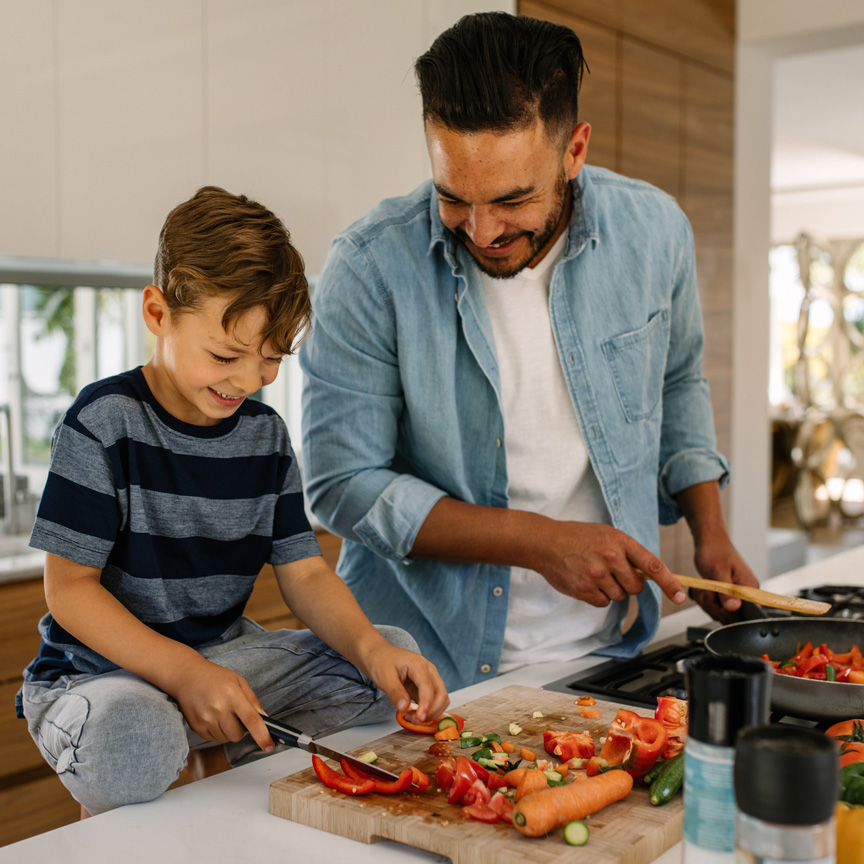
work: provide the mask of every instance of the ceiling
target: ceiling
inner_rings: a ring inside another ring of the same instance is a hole
[[[864,72],[864,46],[787,57],[776,62],[774,88],[774,143],[772,157],[772,237],[777,243],[791,239],[802,230],[830,237],[864,237]]]

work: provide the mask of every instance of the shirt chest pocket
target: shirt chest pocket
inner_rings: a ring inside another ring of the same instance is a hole
[[[638,329],[612,337],[602,343],[602,349],[611,373],[619,401],[628,422],[634,423],[648,419],[654,413],[661,399],[669,338],[668,310],[663,309],[653,315],[644,326]]]

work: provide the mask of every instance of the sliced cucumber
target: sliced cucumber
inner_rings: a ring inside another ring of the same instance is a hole
[[[444,716],[439,720],[437,728],[440,730],[450,727],[458,727],[458,723],[455,718],[448,716]]]
[[[378,755],[374,751],[370,750],[356,758],[360,759],[362,761],[371,764],[378,760]]]
[[[487,735],[482,735],[481,738],[484,743],[488,742],[492,742],[501,743],[501,736],[497,733],[492,733]]]
[[[461,738],[460,743],[460,748],[465,749],[475,747],[479,747],[482,742],[480,737],[475,736],[473,737],[465,737]]]
[[[547,769],[544,773],[550,785],[554,785],[563,784],[564,779],[563,775],[559,772],[553,769]]]
[[[465,738],[480,737],[475,735],[473,731],[466,731],[468,730],[460,732],[460,736],[461,738]]]
[[[500,763],[495,762],[493,759],[483,757],[477,758],[476,755],[472,758],[480,765],[485,768],[490,770],[495,771],[500,767]]]
[[[582,846],[586,844],[589,838],[589,829],[585,822],[578,820],[572,820],[563,827],[564,838],[567,843],[572,846]]]

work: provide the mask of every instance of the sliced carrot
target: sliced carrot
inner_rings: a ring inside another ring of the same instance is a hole
[[[580,706],[592,706],[596,704],[596,701],[594,697],[589,695],[585,695],[580,697],[576,700],[576,704]]]
[[[528,761],[532,761],[536,762],[536,755],[533,751],[523,747],[519,747],[519,751],[521,758]]]
[[[513,815],[513,825],[524,835],[534,837],[545,835],[575,819],[582,819],[627,796],[633,788],[633,779],[626,771],[612,770],[589,778],[562,786],[543,789],[520,799],[517,788],[516,804]]]
[[[435,739],[441,741],[456,740],[460,738],[460,734],[457,726],[447,726],[446,728],[440,729],[434,733]]]
[[[543,771],[547,770],[550,766],[549,760],[545,759],[536,760],[536,767]]]
[[[504,752],[502,745],[495,741],[491,742],[491,749],[495,752]]]
[[[589,719],[598,719],[601,717],[601,713],[599,709],[587,707],[581,707],[581,705],[578,709],[578,713],[584,718]]]
[[[569,768],[569,764],[565,762],[558,765],[553,765],[553,770],[558,771],[563,777],[567,775]]]
[[[506,772],[504,776],[509,786],[516,788],[521,780],[522,776],[530,769],[524,768],[517,768],[510,771]]]
[[[526,769],[516,788],[514,799],[517,802],[532,793],[548,788],[548,781],[544,773],[538,769]]]
[[[502,741],[501,746],[504,752],[509,753],[515,753],[515,746],[513,743],[506,741]]]

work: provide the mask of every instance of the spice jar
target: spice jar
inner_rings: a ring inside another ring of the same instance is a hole
[[[811,864],[835,864],[835,837],[834,812],[839,780],[835,743],[823,733],[804,727],[773,725],[750,728],[740,733],[736,746],[734,781],[738,811],[736,833],[736,864],[774,864],[778,862],[807,862]]]
[[[733,775],[736,739],[740,730],[749,726],[766,724],[769,715],[772,669],[764,661],[735,655],[721,656],[705,654],[685,661],[685,677],[689,706],[689,724],[684,763],[684,864],[733,864],[735,857],[736,808]]]

